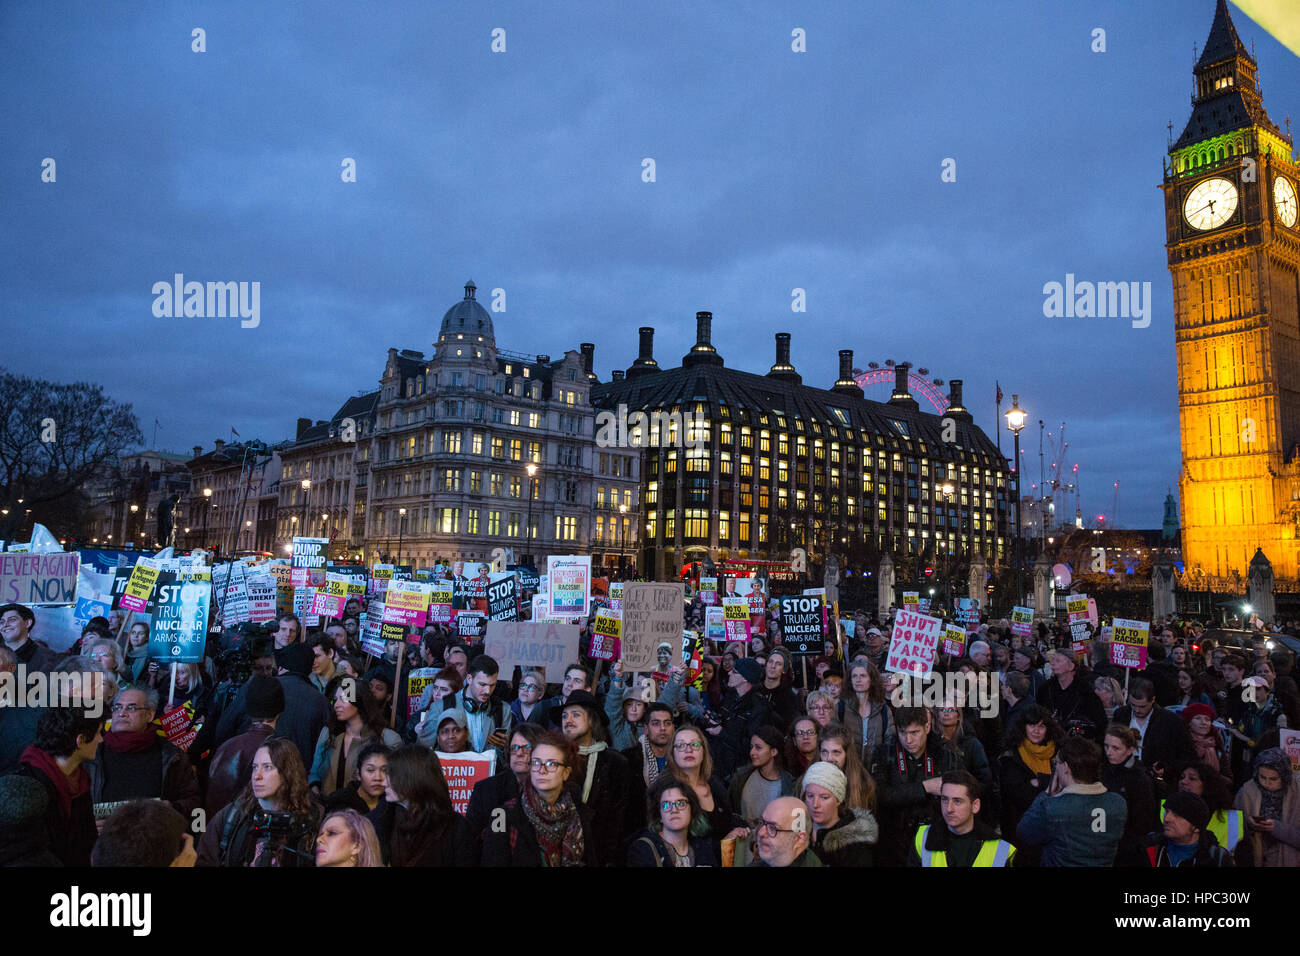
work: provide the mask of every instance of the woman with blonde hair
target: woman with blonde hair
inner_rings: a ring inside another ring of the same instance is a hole
[[[382,867],[381,851],[373,825],[356,810],[348,809],[334,811],[328,814],[322,823],[316,842],[316,867]]]
[[[711,839],[718,841],[735,827],[736,822],[728,791],[714,775],[712,759],[706,734],[694,725],[685,725],[676,730],[668,757],[668,768],[672,775],[684,785],[689,786],[698,799],[702,818],[708,821]]]
[[[846,776],[846,794],[842,804],[852,810],[863,810],[874,813],[876,806],[876,789],[874,780],[858,756],[855,742],[850,731],[842,725],[833,724],[821,730],[819,737],[819,757],[821,761],[831,763]]]

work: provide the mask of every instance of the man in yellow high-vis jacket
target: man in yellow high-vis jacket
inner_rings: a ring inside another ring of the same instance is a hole
[[[922,825],[916,832],[909,858],[909,865],[925,867],[1004,867],[1010,865],[1016,852],[1012,845],[998,838],[992,828],[975,820],[980,808],[980,787],[977,779],[966,770],[945,772],[941,780],[940,805],[945,826]]]

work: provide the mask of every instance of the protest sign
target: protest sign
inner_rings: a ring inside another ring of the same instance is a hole
[[[591,658],[599,660],[615,660],[619,657],[620,639],[596,633],[591,636],[588,653]]]
[[[481,612],[462,610],[456,613],[456,625],[459,636],[463,638],[474,640],[482,637],[485,632],[486,615]]]
[[[956,657],[960,657],[964,654],[967,634],[963,628],[948,626],[943,630],[943,648],[942,653]]]
[[[548,571],[550,606],[550,615],[554,617],[574,617],[585,616],[590,612],[591,578],[591,556],[548,556]]]
[[[432,683],[440,669],[432,667],[423,667],[411,670],[407,676],[408,704],[408,720],[416,712],[425,688]]]
[[[1088,597],[1084,595],[1072,594],[1067,596],[1066,608],[1067,610],[1067,621],[1071,623],[1082,620],[1088,620]]]
[[[201,729],[202,724],[195,724],[195,713],[191,702],[187,701],[161,715],[160,722],[168,741],[183,751],[187,751]]]
[[[1011,634],[1022,637],[1030,637],[1032,632],[1033,609],[1016,606],[1012,608],[1011,619]]]
[[[1146,622],[1116,618],[1112,624],[1111,663],[1118,666],[1141,669],[1146,667],[1147,652],[1150,624]]]
[[[701,602],[705,605],[714,605],[718,603],[718,579],[715,577],[701,577],[699,581],[699,595]]]
[[[148,610],[160,572],[157,561],[151,558],[141,557],[134,567],[119,603],[120,608],[135,612],[142,612]]]
[[[751,637],[751,623],[747,598],[739,597],[723,597],[721,610],[723,616],[725,641],[749,641]]]
[[[536,621],[549,619],[549,597],[544,594],[535,594],[531,600],[532,609],[531,620]]]
[[[218,609],[218,619],[222,627],[231,627],[249,621],[249,605],[246,580],[246,566],[241,562],[220,564],[214,567],[212,575],[213,590]]]
[[[435,751],[451,796],[452,806],[455,812],[463,816],[467,811],[469,799],[477,783],[490,777],[495,773],[496,751],[491,750],[480,753],[470,752],[451,754]]]
[[[348,578],[341,574],[326,571],[325,590],[319,590],[314,594],[311,612],[328,618],[337,618],[342,616],[344,606],[348,597]]]
[[[106,596],[95,595],[91,597],[78,597],[74,610],[73,619],[77,626],[83,628],[95,617],[107,617],[110,611],[111,600]]]
[[[399,625],[404,628],[411,627],[423,627],[426,619],[428,602],[431,591],[430,585],[412,580],[401,580],[395,579],[388,588],[385,599],[382,623]]]
[[[304,627],[314,627],[319,626],[320,620],[319,616],[311,611],[316,591],[315,587],[296,587],[292,589],[293,611],[300,619]]]
[[[594,634],[621,639],[622,635],[622,621],[619,613],[603,609],[598,611],[594,619],[593,630]]]
[[[1099,616],[1095,599],[1089,597],[1087,603],[1087,619],[1095,630],[1099,622]]]
[[[248,621],[255,623],[262,623],[274,620],[276,615],[276,593],[277,587],[275,579],[268,568],[253,568],[247,574],[245,580],[248,609]]]
[[[452,619],[452,606],[453,592],[450,585],[443,582],[433,584],[433,589],[430,593],[430,603],[427,618],[427,623],[450,623]]]
[[[507,565],[506,570],[509,572],[516,572],[519,576],[519,585],[525,591],[531,591],[536,592],[539,588],[539,575],[536,569],[521,565]]]
[[[915,591],[904,591],[902,595],[903,603],[903,609],[915,612],[919,612],[919,592]]]
[[[483,652],[496,660],[502,672],[509,674],[515,666],[550,668],[548,673],[555,675],[568,664],[578,659],[580,627],[553,621],[524,622],[488,621]]]
[[[342,577],[347,583],[347,599],[363,599],[366,592],[368,576],[366,567],[361,565],[340,565],[326,564],[327,577],[332,574]]]
[[[328,538],[305,537],[295,536],[292,543],[291,566],[292,570],[291,583],[294,587],[318,587],[324,584],[325,567],[329,542]]]
[[[393,579],[394,569],[392,564],[377,563],[373,566],[370,577],[370,588],[369,593],[377,595],[383,595]]]
[[[516,578],[513,572],[492,573],[487,589],[488,615],[491,620],[514,621],[519,619],[519,592]]]
[[[372,601],[367,605],[367,610],[363,615],[360,637],[362,648],[366,653],[379,657],[383,657],[385,650],[385,643],[382,636],[382,624],[383,606],[381,602]]]
[[[1300,773],[1300,729],[1279,728],[1280,739],[1279,744],[1290,760],[1293,773]]]
[[[157,604],[152,616],[147,657],[174,662],[202,662],[204,656],[212,589],[211,581],[180,582],[174,572],[167,572],[159,576],[157,592]]]
[[[962,624],[967,633],[977,632],[979,628],[980,604],[978,599],[972,598],[957,598],[956,603],[956,620]]]
[[[725,628],[724,607],[711,607],[706,609],[705,613],[706,639],[713,641],[721,642],[725,640]]]
[[[824,595],[806,595],[800,596],[789,596],[780,598],[781,630],[783,645],[792,654],[798,656],[815,656],[823,653],[824,607]]]
[[[927,597],[919,598],[916,610],[923,615],[930,615],[931,599]]]
[[[668,642],[673,650],[672,659],[679,659],[683,611],[684,589],[681,583],[630,582],[625,584],[623,604],[623,634],[621,652],[625,669],[631,671],[649,671],[655,669],[658,657],[656,650],[661,643]]]
[[[22,553],[0,553],[0,603],[17,603],[27,605],[54,604],[70,604],[75,601],[80,561],[78,552]]]
[[[931,672],[939,641],[940,621],[936,618],[904,610],[898,612],[894,620],[889,651],[887,656],[886,671],[907,673],[917,677],[928,677]]]

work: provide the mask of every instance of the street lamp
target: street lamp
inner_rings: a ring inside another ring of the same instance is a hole
[[[203,513],[203,539],[202,546],[206,549],[208,545],[207,534],[208,516],[211,509],[211,500],[213,493],[212,487],[205,487],[202,493],[210,506],[202,509]]]
[[[619,554],[620,558],[619,563],[619,567],[620,579],[623,575],[624,571],[625,531],[625,517],[621,517],[620,526],[620,533]],[[627,512],[628,508],[626,504],[619,504],[619,510],[620,516],[625,516]]]
[[[303,515],[304,531],[306,535],[310,536],[311,530],[307,519],[309,515],[308,507],[310,490],[312,484],[310,479],[304,478],[300,483],[304,493]]]
[[[528,496],[529,500],[527,516],[526,535],[528,542],[528,554],[527,559],[529,567],[533,566],[533,558],[531,552],[532,529],[531,518],[534,494],[535,478],[538,469],[535,463],[529,463],[526,467],[526,471],[529,477],[529,487]]]
[[[1008,427],[1013,433],[1014,438],[1013,459],[1013,470],[1015,477],[1015,496],[1014,500],[1016,520],[1015,527],[1015,555],[1017,588],[1016,595],[1016,602],[1023,600],[1022,581],[1022,556],[1021,515],[1019,459],[1019,435],[1025,424],[1027,413],[1018,406],[1018,394],[1013,394],[1013,404],[1005,415]],[[1046,609],[1039,609],[1040,613]]]
[[[405,517],[407,513],[407,508],[399,508],[399,545],[396,564],[400,566],[401,562],[402,541],[404,531]]]

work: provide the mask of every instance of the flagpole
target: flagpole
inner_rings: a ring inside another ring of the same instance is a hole
[[[1001,396],[1000,383],[995,383],[996,390],[995,395],[995,414],[994,429],[996,434],[997,444],[999,455],[1001,455],[1000,435],[1001,431],[1000,426],[1001,421],[1000,408]]]

